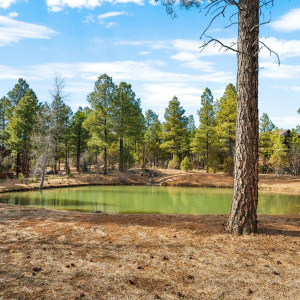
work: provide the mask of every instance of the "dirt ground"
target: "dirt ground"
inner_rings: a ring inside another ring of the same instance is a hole
[[[283,299],[300,300],[300,216],[259,216],[259,234],[238,237],[224,233],[228,215],[203,216],[183,215],[112,215],[59,211],[0,204],[0,299],[131,299],[160,299],[267,300],[279,300]],[[214,187],[233,187],[233,178],[223,174],[207,174],[203,171],[185,172],[174,170],[155,170],[155,176],[141,175],[141,170],[132,170],[124,173],[113,172],[108,175],[75,175],[72,179],[65,176],[47,176],[45,188],[97,184],[111,185],[130,184]],[[288,176],[260,175],[260,189],[300,194],[300,179]],[[0,192],[38,188],[38,183],[9,179],[0,184]]]
[[[90,174],[74,174],[74,177],[70,178],[65,175],[47,175],[44,188],[63,187],[86,185],[157,185],[180,186],[206,187],[233,188],[233,177],[227,175],[223,173],[210,174],[203,171],[198,171],[186,172],[178,170],[160,169],[156,169],[152,171],[156,176],[152,177],[147,176],[139,169],[122,172],[116,171],[110,171],[108,175]],[[300,194],[300,177],[290,176],[276,176],[271,174],[259,176],[259,189],[278,192],[286,192]],[[39,183],[31,183],[27,180],[8,179],[0,183],[0,193],[3,192],[36,189],[39,187]]]
[[[300,300],[300,216],[259,216],[259,234],[245,236],[234,236],[224,233],[227,215],[207,216],[177,215],[120,215],[88,214],[23,207],[0,204],[0,299],[173,299],[213,299],[218,300],[249,299],[278,300],[283,299]]]

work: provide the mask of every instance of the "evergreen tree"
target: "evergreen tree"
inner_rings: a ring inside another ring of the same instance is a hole
[[[283,174],[284,168],[286,168],[288,165],[287,148],[285,144],[285,137],[279,135],[279,132],[280,131],[276,130],[272,132],[273,152],[270,158],[269,162],[272,166],[274,170],[276,175],[278,175]]]
[[[91,137],[89,143],[90,147],[97,148],[103,150],[104,154],[104,166],[103,170],[105,175],[107,174],[107,152],[110,147],[112,142],[114,138],[113,131],[114,125],[114,120],[112,114],[112,107],[114,100],[116,96],[116,85],[113,83],[112,78],[105,74],[98,78],[98,79],[95,83],[94,91],[88,95],[87,101],[91,104],[92,112],[88,115],[84,124],[85,128],[89,130],[91,134]]]
[[[38,100],[34,92],[30,88],[25,95],[18,102],[9,121],[7,128],[9,135],[8,143],[15,154],[22,153],[22,162],[21,160],[22,173],[28,177],[29,169],[29,162],[30,142],[30,138],[34,124],[36,119],[36,115],[38,104]]]
[[[192,148],[194,153],[199,153],[200,156],[204,157],[204,163],[207,173],[209,170],[209,162],[210,156],[216,160],[218,156],[214,155],[216,152],[216,147],[217,143],[215,126],[216,124],[215,106],[213,102],[213,97],[210,89],[206,88],[201,98],[201,104],[202,106],[198,112],[200,123],[199,129],[197,131],[194,139],[192,143]]]
[[[123,172],[126,162],[127,161],[132,161],[133,159],[130,153],[129,147],[124,147],[124,141],[128,138],[133,137],[135,141],[140,136],[143,129],[144,123],[144,119],[140,105],[140,100],[135,98],[135,94],[132,89],[131,85],[124,82],[121,82],[117,88],[116,95],[113,102],[112,109],[112,114],[114,122],[114,129],[118,138],[119,142],[119,170]]]
[[[234,154],[235,139],[236,129],[236,87],[231,83],[227,85],[224,95],[217,101],[216,120],[216,129],[218,137],[224,146],[222,147],[226,150],[227,154],[226,156],[233,158]]]
[[[8,119],[6,113],[8,108],[10,104],[10,100],[6,97],[5,96],[0,99],[0,136],[3,137],[5,136],[5,129],[8,122]]]
[[[16,107],[18,103],[26,94],[29,90],[30,89],[28,84],[24,79],[20,78],[17,83],[12,90],[8,92],[7,97],[6,96],[4,100],[5,102],[5,112],[4,110],[5,125],[7,125],[11,118],[13,114],[13,112]],[[15,165],[16,167],[16,174],[20,173],[19,172],[19,168],[21,164],[21,153],[17,152],[19,153],[15,153],[16,157]],[[9,138],[9,134],[8,131],[4,131],[4,136],[5,140],[4,143],[8,143],[7,142]]]
[[[272,132],[275,128],[275,126],[266,113],[263,113],[259,123],[260,132],[259,141],[259,151],[263,158],[263,173],[267,173],[268,170],[267,161],[271,156],[273,151],[272,146],[273,145],[271,137],[272,136]]]
[[[187,130],[190,134],[194,134],[196,130],[196,128],[195,124],[194,117],[195,116],[192,115],[188,116],[188,118]]]
[[[191,163],[188,157],[186,156],[182,161],[180,165],[180,169],[186,171],[192,170],[193,168]]]
[[[72,145],[75,149],[76,157],[76,166],[77,172],[80,172],[80,162],[81,154],[86,151],[87,147],[87,141],[89,137],[89,134],[87,130],[83,125],[84,122],[87,118],[87,114],[86,110],[83,110],[80,106],[77,111],[72,117],[70,124],[71,140]]]
[[[296,131],[298,130],[292,129],[294,130],[291,130],[290,134],[287,140],[288,144],[288,156],[290,167],[291,173],[295,176],[299,176],[300,174],[300,134]]]
[[[261,118],[260,119],[259,126],[260,132],[264,133],[266,132],[270,132],[274,130],[275,128],[275,126],[266,113],[263,113]]]
[[[187,132],[188,118],[184,115],[185,111],[181,105],[180,107],[180,102],[175,95],[171,101],[170,101],[168,106],[165,111],[164,118],[165,116],[165,121],[162,127],[163,131],[162,134],[164,142],[161,144],[161,148],[166,150],[168,153],[172,154],[172,160],[175,156],[179,157],[179,155],[187,151],[189,147],[188,142],[188,136]]]
[[[16,107],[20,99],[24,97],[25,95],[29,90],[30,89],[28,84],[25,79],[20,78],[18,81],[18,82],[11,91],[7,94],[9,99],[12,103],[13,106]]]
[[[146,148],[146,157],[148,162],[152,165],[153,162],[156,167],[158,163],[160,155],[160,151],[161,137],[162,127],[161,123],[158,118],[158,115],[153,112],[152,110],[148,110],[146,113],[145,120],[145,125],[146,127],[144,136],[144,140]]]

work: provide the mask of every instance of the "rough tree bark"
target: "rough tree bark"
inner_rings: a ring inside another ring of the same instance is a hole
[[[239,14],[238,55],[237,94],[237,116],[235,161],[234,182],[234,191],[230,213],[228,222],[227,231],[236,234],[249,234],[257,231],[257,226],[258,179],[258,69],[259,37],[259,0],[239,0]]]

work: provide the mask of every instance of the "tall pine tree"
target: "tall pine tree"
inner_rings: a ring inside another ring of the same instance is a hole
[[[236,89],[234,85],[230,83],[226,88],[224,95],[217,101],[216,120],[216,129],[218,137],[223,145],[226,151],[228,156],[233,159],[234,155],[235,138],[236,130]]]
[[[263,158],[263,165],[262,169],[263,173],[267,173],[268,170],[267,161],[269,159],[272,154],[273,150],[272,149],[272,142],[271,135],[272,137],[272,132],[275,128],[275,126],[266,113],[263,113],[259,123],[260,134],[259,139],[259,151]]]
[[[184,115],[185,111],[181,105],[177,97],[175,95],[171,101],[170,101],[168,106],[165,110],[165,114],[164,115],[165,121],[163,124],[163,130],[162,134],[163,138],[163,142],[160,147],[165,150],[172,155],[172,159],[179,158],[180,154],[185,152],[188,148],[188,133],[187,135],[188,118]]]
[[[114,122],[114,131],[115,131],[119,141],[119,170],[123,171],[129,159],[132,160],[132,158],[129,152],[129,148],[124,145],[125,140],[129,141],[130,138],[134,138],[134,143],[138,137],[141,136],[141,133],[144,128],[144,119],[140,105],[140,100],[136,98],[135,93],[133,92],[131,84],[127,84],[126,82],[121,82],[117,88],[116,95],[113,102],[112,109],[112,114]]]
[[[216,150],[215,148],[216,142],[216,132],[215,127],[216,123],[215,106],[213,100],[213,96],[209,88],[206,88],[201,98],[201,106],[202,106],[198,112],[200,123],[199,128],[196,133],[195,137],[192,143],[193,152],[197,152],[204,157],[204,165],[208,173],[209,169],[209,161],[211,155],[215,159],[217,159],[214,154]]]
[[[21,168],[24,175],[28,178],[29,172],[29,163],[30,157],[29,157],[31,145],[30,138],[36,118],[37,108],[38,104],[38,100],[34,92],[30,88],[25,95],[18,102],[9,121],[7,128],[9,134],[9,138],[8,142],[12,150],[17,154],[22,153]]]
[[[115,123],[112,114],[112,107],[116,94],[117,86],[113,83],[112,78],[105,74],[102,74],[95,83],[94,91],[88,95],[87,99],[91,106],[92,110],[85,121],[84,126],[90,131],[91,135],[90,139],[89,144],[97,147],[104,151],[104,165],[103,169],[105,176],[107,173],[107,152],[114,138],[113,130]]]

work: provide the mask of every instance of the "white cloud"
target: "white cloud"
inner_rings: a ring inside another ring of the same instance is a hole
[[[49,9],[49,11],[55,12],[59,12],[60,11],[63,9],[61,6],[50,6]]]
[[[176,95],[179,99],[179,100],[184,107],[200,107],[200,97],[203,92],[203,90],[199,88],[193,87],[186,83],[170,82],[168,83],[163,83],[143,84],[143,103],[157,106],[162,107],[167,107],[169,101]]]
[[[116,12],[109,12],[104,14],[98,15],[98,19],[101,20],[112,17],[121,16],[119,15],[124,15],[125,13],[125,11],[118,12],[114,11]]]
[[[79,9],[84,7],[86,8],[93,9],[96,7],[101,5],[103,1],[101,0],[48,0],[46,1],[48,8],[52,11],[58,11],[60,10],[66,6],[73,8],[79,8]]]
[[[154,6],[162,4],[161,3],[161,1],[157,0],[159,1],[153,0],[149,0],[148,3]]]
[[[16,0],[0,0],[0,8],[2,8],[6,9],[10,7],[10,6],[16,2]]]
[[[95,17],[91,14],[88,15],[84,18],[83,23],[89,24],[90,23],[94,23],[95,21]]]
[[[148,55],[152,53],[148,51],[143,51],[141,52],[137,53],[140,55]]]
[[[272,120],[277,127],[285,129],[289,129],[296,128],[296,126],[300,124],[300,118],[299,116],[295,116],[291,115],[293,116],[285,116],[275,117],[271,117]]]
[[[299,78],[300,76],[300,65],[292,65],[282,64],[279,66],[275,63],[264,62],[259,65],[263,68],[260,73],[260,76],[264,78],[279,79],[288,79]]]
[[[53,74],[59,73],[66,78],[78,78],[95,81],[101,74],[106,73],[117,81],[123,81],[161,82],[186,83],[193,82],[198,84],[200,82],[215,82],[226,83],[230,82],[234,79],[234,75],[232,73],[224,72],[218,72],[200,75],[185,73],[166,72],[159,69],[166,64],[160,61],[145,60],[147,61],[126,61],[104,62],[98,62],[88,63],[84,62],[70,63],[49,63],[30,66],[21,71],[20,69],[15,69],[11,67],[1,66],[1,72],[5,77],[8,72],[11,78],[25,77],[32,80],[47,80],[53,77]]]
[[[197,52],[193,51],[193,52],[182,51],[170,57],[172,58],[172,59],[180,61],[187,61],[196,60],[198,57]]]
[[[116,17],[121,15],[125,15],[127,13],[124,11],[120,11],[122,12],[113,11],[115,12],[110,12],[99,15],[98,14],[98,19],[100,24],[105,25],[106,28],[109,28],[114,27],[118,25],[118,23],[114,22],[109,22],[106,24],[104,20],[108,19],[106,18]]]
[[[289,40],[277,39],[273,37],[269,37],[271,38],[264,38],[260,40],[279,55],[280,59],[284,59],[290,57],[295,57],[300,56],[300,40]],[[263,48],[260,54],[260,57],[265,58],[270,57],[270,52],[267,48]]]
[[[160,40],[148,41],[119,41],[115,43],[121,45],[142,46],[146,46],[154,50],[175,50],[187,53],[188,52],[193,52],[195,56],[198,52],[199,56],[212,56],[226,54],[237,54],[232,51],[225,51],[225,49],[220,49],[220,46],[216,44],[210,44],[200,53],[200,48],[203,42],[195,40],[181,39],[176,39],[172,40],[166,40],[162,41]],[[221,40],[224,44],[229,45],[237,40],[233,39],[224,39]]]
[[[108,25],[107,23],[105,27],[108,28],[114,27],[118,25],[118,23],[114,22],[109,22]]]
[[[274,30],[286,32],[290,32],[300,30],[300,21],[299,23],[300,15],[300,8],[296,8],[298,9],[293,9],[291,10],[287,13],[279,18],[279,20],[275,21],[270,23],[270,25]]]
[[[12,43],[17,42],[23,39],[48,39],[57,33],[53,29],[43,26],[30,23],[27,23],[20,21],[15,20],[4,16],[0,16],[0,46],[8,45]]]
[[[46,0],[47,5],[49,10],[55,12],[59,11],[66,7],[81,9],[83,8],[90,9],[94,9],[97,7],[99,7],[106,2],[113,4],[124,3],[134,3],[139,5],[143,5],[145,1],[146,0]]]
[[[187,51],[182,51],[170,57],[175,60],[185,62],[181,65],[184,67],[193,69],[198,70],[205,70],[209,72],[212,72],[213,70],[212,65],[213,67],[213,63],[209,62],[200,61],[199,58],[200,56],[198,52],[194,51],[189,52]]]
[[[282,89],[291,91],[296,92],[300,92],[300,85],[296,86],[281,85],[278,85],[274,86],[270,86],[270,88]]]
[[[10,12],[7,16],[11,18],[15,18],[19,16],[19,13],[15,12]]]

